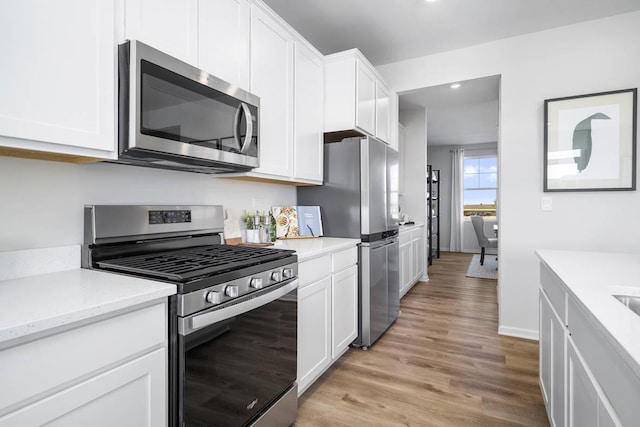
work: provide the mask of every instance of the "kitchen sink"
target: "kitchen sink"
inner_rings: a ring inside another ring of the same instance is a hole
[[[617,295],[612,296],[622,303],[632,311],[636,314],[640,316],[640,296]]]

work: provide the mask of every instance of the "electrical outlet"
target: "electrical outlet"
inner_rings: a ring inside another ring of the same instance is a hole
[[[542,197],[541,200],[541,210],[544,211],[552,211],[552,198],[550,197]]]

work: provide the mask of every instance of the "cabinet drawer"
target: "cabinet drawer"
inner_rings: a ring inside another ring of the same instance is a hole
[[[0,377],[4,384],[11,384],[11,387],[0,387],[0,417],[11,406],[31,397],[46,393],[120,361],[154,347],[166,344],[167,338],[167,323],[166,302],[114,317],[4,350],[0,354]]]
[[[568,323],[570,334],[587,365],[608,399],[621,422],[625,426],[637,425],[640,414],[640,408],[637,403],[640,392],[640,380],[612,347],[608,344],[606,338],[598,331],[594,321],[586,316],[572,297],[568,299]]]
[[[407,230],[408,231],[401,231],[399,234],[399,245],[402,245],[408,243],[412,240],[412,232]]]
[[[423,237],[423,228],[421,227],[417,229],[416,229],[411,232],[411,240],[422,239]]]
[[[334,273],[345,269],[353,265],[357,264],[358,258],[357,247],[354,247],[332,254],[332,272]]]
[[[558,276],[545,265],[541,263],[540,268],[540,282],[543,289],[550,301],[554,309],[558,314],[564,324],[567,325],[566,304],[566,293]]]
[[[299,287],[304,287],[304,286],[315,282],[330,275],[331,271],[331,255],[326,255],[324,256],[300,262],[298,267],[299,277]]]

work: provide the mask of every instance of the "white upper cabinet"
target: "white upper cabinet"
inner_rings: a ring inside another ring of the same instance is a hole
[[[389,121],[390,130],[389,137],[388,141],[389,145],[397,151],[400,151],[400,145],[399,138],[400,140],[399,117],[399,98],[397,92],[390,92],[389,103],[390,110],[389,113]]]
[[[321,183],[323,179],[323,57],[301,43],[296,42],[295,55],[294,111],[294,178],[301,180],[308,180],[312,182]]]
[[[324,132],[338,132],[352,130],[356,130],[364,134],[375,136],[397,148],[397,136],[393,136],[391,121],[394,116],[392,109],[397,108],[396,95],[391,91],[378,74],[373,67],[357,49],[354,49],[325,57],[325,79]]]
[[[232,84],[248,90],[250,74],[249,63],[250,6],[248,0],[199,0],[198,46],[199,54],[199,67],[208,72]]]
[[[0,93],[0,154],[12,153],[19,156],[39,157],[36,152],[54,153],[78,157],[111,158],[115,156],[116,67],[115,14],[115,2],[106,0],[79,1],[61,0],[53,2],[44,0],[35,1],[5,0],[0,3],[0,37],[3,41],[0,77],[3,83]]]
[[[387,86],[382,81],[378,80],[376,83],[376,106],[375,111],[376,115],[375,126],[375,134],[381,139],[385,141],[390,141],[390,100],[391,92]]]
[[[375,121],[376,117],[376,80],[373,71],[364,64],[362,60],[356,61],[357,76],[356,77],[356,92],[357,96],[356,111],[356,125],[369,134],[376,135],[376,125]]]
[[[124,38],[138,40],[194,66],[198,64],[198,0],[125,0],[125,13]]]
[[[260,166],[254,172],[289,177],[293,176],[293,137],[292,113],[293,97],[293,55],[294,43],[292,35],[282,26],[259,8],[252,6],[251,19],[251,76],[250,91],[260,98],[260,140]]]

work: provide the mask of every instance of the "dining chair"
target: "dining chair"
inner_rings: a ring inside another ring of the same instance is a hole
[[[482,216],[474,215],[470,217],[477,237],[478,243],[481,248],[480,264],[483,265],[485,253],[485,248],[498,248],[498,237],[487,237],[484,231],[484,220]]]

